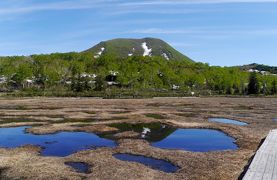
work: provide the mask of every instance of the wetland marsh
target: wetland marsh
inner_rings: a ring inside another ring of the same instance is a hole
[[[277,100],[273,98],[247,98],[243,99],[239,98],[166,98],[127,100],[110,100],[86,98],[26,98],[22,99],[0,99],[1,114],[0,123],[0,134],[2,139],[0,143],[0,179],[31,179],[35,177],[42,179],[107,179],[111,177],[118,180],[123,177],[137,179],[237,179],[241,174],[258,147],[261,141],[267,134],[270,129],[277,128],[276,122],[272,121],[276,116]],[[213,116],[248,123],[244,126],[209,121]],[[241,113],[245,116],[237,116]]]

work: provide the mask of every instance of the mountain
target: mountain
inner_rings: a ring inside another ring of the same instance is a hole
[[[101,42],[95,46],[85,51],[85,52],[89,52],[92,53],[95,58],[98,58],[103,55],[107,55],[116,57],[120,57],[125,58],[129,56],[157,56],[165,58],[167,60],[184,60],[188,61],[193,62],[191,59],[176,50],[171,46],[167,43],[162,40],[153,38],[145,38],[141,39],[115,39]]]
[[[241,70],[248,71],[253,71],[264,72],[262,71],[268,72],[272,74],[277,74],[277,66],[271,66],[260,64],[253,63],[253,64],[244,65],[242,66],[238,66]]]

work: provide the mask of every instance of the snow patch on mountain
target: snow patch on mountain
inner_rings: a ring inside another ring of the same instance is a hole
[[[103,46],[100,51],[97,53],[96,54],[94,57],[95,58],[99,58],[101,56],[105,49]]]
[[[144,42],[143,44],[142,42],[142,47],[144,50],[143,56],[151,56],[152,49],[150,47],[149,49],[146,42]]]
[[[165,59],[170,60],[167,54],[166,53],[162,53],[162,55]]]

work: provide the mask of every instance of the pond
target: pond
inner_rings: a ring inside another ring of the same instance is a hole
[[[25,133],[25,129],[30,127],[17,127],[15,128],[0,128],[0,147],[9,148],[13,148],[25,145],[34,145],[41,146],[42,150],[41,154],[44,156],[57,156],[62,157],[67,156],[81,150],[84,150],[99,147],[115,147],[116,145],[115,141],[107,139],[101,138],[95,134],[91,133],[79,132],[60,132],[55,134],[39,135],[34,135],[29,133]]]
[[[225,150],[234,150],[238,148],[235,143],[235,139],[218,130],[206,129],[182,129],[159,123],[151,123],[147,124],[143,123],[135,124],[128,124],[114,124],[110,126],[116,127],[121,131],[134,131],[139,133],[138,139],[144,139],[150,142],[152,146],[165,149],[177,149],[198,152],[220,151]],[[29,133],[25,133],[25,129],[30,127],[26,127],[4,128],[0,128],[0,147],[7,148],[13,148],[25,145],[34,145],[42,147],[41,155],[46,156],[53,156],[64,157],[79,151],[101,147],[114,147],[117,145],[112,133],[106,134],[98,134],[82,132],[61,132],[53,134],[41,135],[36,135]]]
[[[81,162],[66,162],[65,164],[68,166],[73,167],[71,168],[75,169],[76,172],[81,173],[89,174],[90,172],[90,166],[88,164]]]
[[[224,118],[209,118],[208,120],[211,122],[215,122],[219,123],[230,124],[242,126],[245,126],[249,124],[241,121],[240,121]]]
[[[168,173],[172,173],[176,172],[179,168],[171,163],[164,160],[157,159],[144,156],[128,154],[122,154],[118,153],[120,154],[114,154],[113,156],[118,159],[124,161],[135,162],[143,164],[153,169],[162,171]]]
[[[152,146],[165,149],[177,149],[198,152],[220,151],[225,150],[234,150],[239,148],[235,143],[235,139],[220,131],[211,129],[188,129],[176,128],[165,124],[157,123],[151,123],[147,124],[143,123],[139,124],[131,124],[123,123],[121,124],[114,124],[110,126],[116,127],[122,131],[133,131],[141,133],[139,139],[144,139],[150,142]]]
[[[152,143],[152,146],[160,148],[169,149],[178,149],[196,152],[222,151],[225,150],[233,150],[238,149],[237,145],[234,143],[235,139],[218,130],[206,129],[177,129],[177,130],[168,136],[164,139],[160,141]]]

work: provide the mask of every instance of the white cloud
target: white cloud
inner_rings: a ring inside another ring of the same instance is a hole
[[[255,28],[247,27],[213,27],[214,28],[208,27],[201,27],[197,28],[177,29],[164,29],[158,28],[142,29],[138,29],[126,32],[128,34],[137,34],[158,35],[162,35],[166,34],[175,35],[185,35],[190,37],[194,37],[203,38],[201,37],[210,38],[228,38],[232,37],[257,36],[276,36],[277,34],[277,27],[275,27],[264,29]]]
[[[127,6],[124,8],[120,6],[119,5],[118,9],[114,9],[114,11],[108,12],[106,13],[111,15],[130,14],[138,13],[151,14],[192,14],[197,13],[210,12],[215,11],[215,9],[200,9],[196,8],[192,9],[184,8],[183,7],[179,9],[175,8],[154,8],[156,9],[144,7],[144,8],[139,7],[135,7]],[[216,12],[217,11],[221,11],[220,9],[216,9]]]
[[[194,4],[215,4],[234,3],[277,3],[277,0],[169,0],[145,0],[143,1],[136,1],[132,2],[122,3],[122,5],[129,6],[137,6],[154,5],[169,5]]]
[[[176,9],[172,10],[168,9],[164,10],[158,9],[142,9],[138,7],[145,6],[155,6],[159,5],[163,6],[176,5],[199,4],[211,4],[234,3],[277,3],[277,0],[136,0],[127,2],[123,0],[65,0],[45,2],[29,0],[9,0],[0,2],[0,15],[5,15],[25,13],[29,13],[39,11],[67,10],[90,9],[99,9],[112,8],[114,11],[104,11],[107,13],[113,13],[117,14],[124,13],[135,13],[133,12],[141,13],[139,12],[148,13],[177,13],[193,13],[201,11],[205,10],[187,9]]]
[[[24,0],[20,2],[22,3],[16,3],[13,1],[9,1],[14,3],[7,3],[2,4],[2,2],[0,2],[0,6],[2,6],[2,8],[0,8],[0,15],[18,14],[23,13],[29,13],[37,11],[66,10],[90,9],[106,6],[113,2],[117,2],[117,0],[92,0],[94,1],[86,0],[74,0],[76,1],[71,0],[54,2],[44,3],[40,3],[37,1],[33,2]]]
[[[127,32],[127,33],[131,33],[146,34],[186,34],[195,33],[195,32],[191,30],[175,29],[166,29],[154,28],[150,28],[148,29],[139,29]]]

